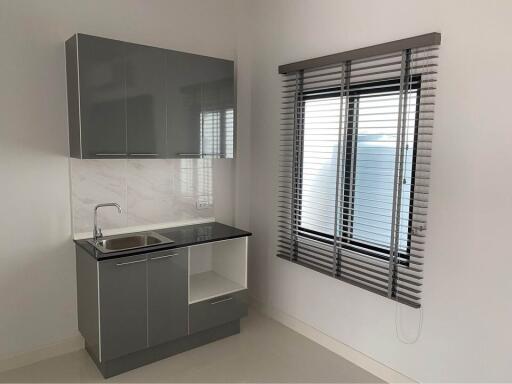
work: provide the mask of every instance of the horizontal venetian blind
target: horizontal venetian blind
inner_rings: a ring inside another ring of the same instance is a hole
[[[422,286],[433,120],[439,34],[430,34],[279,67],[283,76],[278,228],[279,226],[277,256],[415,307],[420,307]]]

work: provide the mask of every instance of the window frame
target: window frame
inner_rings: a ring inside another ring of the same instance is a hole
[[[359,102],[361,96],[365,96],[393,92],[400,94],[400,78],[354,83],[345,88],[344,96],[348,94],[348,105],[352,105],[347,116],[347,149],[344,160],[346,164],[343,182],[353,186],[351,182],[356,176],[355,170],[357,159],[357,135],[353,134],[357,127],[357,120],[354,115],[355,110],[354,105]],[[305,106],[307,101],[337,97],[341,99],[341,86],[310,90],[301,90],[298,95],[299,108],[300,112],[297,117],[298,143],[299,177],[296,177],[295,186],[298,195],[296,218],[298,225],[297,238],[302,237],[332,245],[334,245],[334,235],[324,233],[302,227],[302,191],[304,152]],[[409,254],[411,250],[411,242],[413,234],[414,198],[416,178],[416,164],[418,137],[421,103],[421,75],[411,76],[407,92],[416,91],[415,119],[412,158],[411,186],[409,195],[409,205],[407,247],[406,251],[399,250],[398,261],[402,266],[409,266]],[[352,238],[353,220],[351,221],[347,212],[353,212],[354,202],[354,186],[350,194],[342,197],[344,201],[341,209],[342,225],[342,231],[341,238],[336,239],[342,244],[343,249],[347,249],[361,255],[389,261],[390,248],[382,247]]]

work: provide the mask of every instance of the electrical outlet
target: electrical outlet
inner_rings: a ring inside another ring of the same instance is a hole
[[[196,208],[199,209],[206,209],[210,207],[209,201],[200,199],[196,201]]]

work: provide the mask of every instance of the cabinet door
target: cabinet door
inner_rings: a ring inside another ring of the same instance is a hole
[[[147,347],[147,258],[145,254],[127,257],[119,258],[99,262],[100,318],[101,348],[101,357],[102,361],[113,359],[120,356],[143,349]]]
[[[169,51],[167,55],[167,121],[169,157],[174,158],[210,158],[233,157],[234,113],[234,69],[232,61],[219,59],[173,51]]]
[[[125,86],[125,44],[118,41],[86,35],[78,34],[78,49],[80,100],[81,132],[82,144],[82,157],[87,158],[97,158],[122,157],[126,155],[126,119]]]
[[[188,252],[186,248],[182,248],[148,255],[148,295],[149,305],[148,314],[149,324],[148,329],[149,345],[153,346],[188,335]]]
[[[234,104],[234,66],[232,61],[206,57],[202,60],[203,73],[204,79],[202,84],[201,105],[200,147],[204,157],[211,158],[234,158]]]
[[[187,54],[170,50],[167,54],[167,70],[166,81],[167,107],[168,153],[170,158],[200,158],[200,129],[201,107],[201,57],[196,55]]]
[[[126,43],[126,94],[127,116],[127,142],[128,156],[135,158],[152,158],[165,157],[167,152],[166,143],[166,110],[165,75],[166,51],[158,48]]]

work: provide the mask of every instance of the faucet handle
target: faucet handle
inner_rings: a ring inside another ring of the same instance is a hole
[[[103,237],[102,231],[101,228],[97,227],[97,225],[95,225],[93,232],[93,237],[95,240],[99,238]]]
[[[119,213],[122,213],[121,208],[118,203],[104,203],[102,204],[97,204],[94,208],[94,223],[93,236],[94,240],[103,236],[101,229],[97,224],[97,214],[98,208],[103,207],[107,207],[112,206],[116,207]]]

